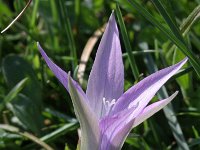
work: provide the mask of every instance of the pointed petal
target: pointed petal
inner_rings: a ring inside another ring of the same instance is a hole
[[[129,123],[130,117],[131,115],[134,119],[134,109],[136,108],[131,108],[129,109],[125,109],[125,110],[118,113],[113,116],[107,116],[100,121],[100,150],[118,150],[120,149],[122,145],[119,145],[118,142],[112,140],[119,131],[123,130],[123,128],[126,130],[130,128],[124,128],[125,125],[126,127],[128,123],[131,129],[132,125],[132,124]],[[119,143],[123,143],[124,141],[125,140],[120,137],[118,138],[119,142]]]
[[[107,26],[100,43],[92,69],[89,77],[87,91],[86,89],[86,94],[89,99],[90,102],[97,115],[98,115],[100,119],[104,114],[105,113],[102,105],[103,103],[103,98],[104,98],[108,101],[110,101],[114,99],[118,99],[122,94],[123,93],[124,79],[124,69],[123,65],[121,48],[119,39],[119,35],[117,25],[115,20],[114,13],[111,14],[111,15]]]
[[[38,47],[41,54],[48,66],[52,71],[54,74],[66,89],[68,91],[69,91],[68,86],[68,76],[66,72],[64,71],[58,66],[54,63],[53,62],[47,55],[40,45],[38,41],[37,43]],[[82,89],[78,83],[72,79],[71,79],[74,85],[76,85],[77,90],[79,90],[79,92],[84,93],[82,90]],[[87,100],[86,97],[85,100]]]
[[[100,128],[101,129],[103,134],[100,135],[104,137],[101,137],[101,145],[104,146],[102,149],[110,148],[114,150],[116,149],[120,149],[122,147],[125,140],[132,128],[138,125],[147,119],[160,110],[164,107],[176,96],[178,92],[176,92],[168,98],[154,103],[146,107],[141,113],[142,114],[137,115],[137,108],[139,107],[134,108],[126,109],[117,114],[118,117],[114,117],[106,118],[105,119],[101,121]]]
[[[78,83],[74,81],[71,77],[68,77],[67,73],[65,72],[59,67],[55,64],[50,59],[46,54],[39,44],[40,43],[37,43],[41,54],[49,67],[55,75],[63,85],[69,92],[71,96],[77,117],[79,120],[81,127],[82,131],[81,144],[81,148],[91,150],[93,150],[93,148],[98,146],[98,139],[99,135],[98,126],[98,122],[94,114],[89,106],[87,102],[87,98],[85,94],[81,88],[78,84]],[[69,84],[67,79],[70,78],[69,80]],[[69,89],[68,87],[69,85]]]
[[[137,84],[132,87],[127,91],[118,99],[111,112],[111,114],[114,114],[128,107],[135,106],[133,105],[139,104],[139,107],[138,112],[140,112],[149,102],[154,96],[156,93],[167,80],[172,76],[186,63],[187,59],[186,57],[185,59],[178,63],[174,65],[156,72],[156,73],[153,74],[147,77],[141,81]]]
[[[69,91],[73,104],[75,111],[75,113],[80,123],[81,131],[81,142],[80,149],[89,150],[99,149],[98,148],[99,136],[99,132],[98,121],[96,117],[94,112],[92,111],[87,102],[85,93],[79,90],[77,90],[77,85],[75,85],[73,81],[70,76],[71,75],[68,75],[68,79],[69,83],[68,82]]]
[[[55,64],[53,62],[47,55],[40,45],[38,41],[37,44],[39,50],[41,54],[48,66],[52,71],[54,74],[63,85],[67,90],[68,91],[69,91],[68,88],[68,76],[66,72],[64,71],[59,67]]]
[[[175,98],[175,97],[178,93],[178,92],[177,90],[174,94],[167,98],[163,100],[161,100],[150,105],[145,108],[140,115],[139,115],[135,118],[133,127],[135,127],[150,117],[160,110],[164,107]]]

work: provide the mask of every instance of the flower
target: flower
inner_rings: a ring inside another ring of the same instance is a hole
[[[39,51],[49,67],[53,72],[69,93],[71,97],[75,111],[75,113],[80,123],[81,131],[81,145],[80,143],[81,150],[120,150],[129,132],[135,127],[154,114],[165,106],[176,96],[178,92],[176,92],[168,98],[161,100],[150,105],[148,105],[149,101],[153,98],[156,93],[166,81],[178,71],[186,62],[187,58],[176,64],[167,68],[161,70],[147,77],[129,89],[124,94],[123,90],[124,86],[124,67],[123,65],[121,48],[119,38],[119,33],[113,12],[112,13],[104,33],[97,51],[96,56],[89,78],[86,93],[82,89],[77,82],[72,79],[69,74],[63,71],[62,69],[52,62],[38,43]]]

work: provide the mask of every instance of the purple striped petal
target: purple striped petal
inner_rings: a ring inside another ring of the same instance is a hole
[[[62,84],[67,90],[68,91],[69,91],[68,88],[68,76],[66,72],[64,71],[58,66],[54,63],[53,62],[47,55],[40,45],[38,41],[37,44],[37,45],[40,52],[45,61],[50,69],[51,69],[54,74]]]
[[[100,146],[100,150],[118,150],[120,149],[122,145],[119,145],[118,141],[121,143],[123,143],[125,139],[125,137],[120,137],[115,141],[112,140],[119,131],[123,130],[127,130],[127,132],[131,129],[132,125],[132,124],[128,123],[133,119],[130,118],[135,118],[134,112],[135,108],[129,108],[131,109],[127,109],[118,113],[113,116],[108,116],[104,118],[100,121],[100,141],[101,145]],[[126,124],[130,124],[130,128],[123,128],[128,125]]]
[[[124,69],[123,65],[121,48],[119,38],[119,34],[117,26],[114,15],[114,13],[112,13],[109,20],[108,24],[104,33],[97,51],[95,60],[89,77],[88,84],[86,92],[86,94],[90,102],[91,106],[95,111],[97,116],[100,118],[106,113],[106,111],[103,105],[103,100],[104,98],[107,102],[114,100],[112,99],[117,99],[121,96],[123,92],[124,80]]]
[[[68,91],[69,91],[68,86],[68,76],[66,72],[64,71],[58,66],[54,63],[53,62],[47,55],[40,45],[39,42],[37,42],[38,48],[41,54],[48,66],[57,78],[62,84],[66,89]],[[82,90],[82,89],[77,82],[72,79],[74,84],[76,85],[76,88],[80,91],[78,92],[84,93]],[[85,94],[83,95],[87,96]],[[86,97],[85,99],[87,100]]]
[[[172,76],[186,63],[187,59],[186,57],[185,59],[178,63],[174,65],[156,72],[156,73],[153,74],[147,77],[141,81],[137,84],[132,87],[127,91],[118,99],[111,112],[110,113],[110,114],[114,114],[126,108],[139,104],[139,108],[138,111],[141,111],[149,102],[154,96],[156,93],[167,80]]]
[[[87,102],[85,93],[77,89],[77,84],[75,84],[70,76],[71,75],[68,75],[68,79],[69,83],[68,82],[69,91],[73,104],[75,111],[75,113],[79,121],[81,129],[81,139],[80,137],[81,142],[80,149],[89,150],[91,150],[98,149],[99,141],[99,128],[98,121],[96,117],[94,112],[91,109],[88,103]]]
[[[161,100],[150,105],[145,108],[140,114],[140,115],[137,116],[134,121],[133,128],[137,126],[144,121],[153,115],[164,107],[175,98],[175,97],[178,93],[178,92],[177,90],[174,94],[167,98],[163,100]]]
[[[114,150],[118,150],[122,147],[125,140],[132,128],[138,125],[147,119],[160,110],[164,107],[176,96],[178,92],[176,92],[168,98],[154,103],[146,107],[143,111],[138,114],[137,111],[138,113],[137,109],[140,109],[136,106],[129,109],[126,109],[115,115],[110,117],[107,117],[101,121],[100,125],[101,131],[101,150],[107,149],[110,150],[110,149]]]

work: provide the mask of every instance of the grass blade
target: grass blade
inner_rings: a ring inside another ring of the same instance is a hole
[[[151,15],[144,7],[139,4],[134,0],[128,0],[133,7],[142,15],[154,25],[168,37],[186,56],[188,56],[192,65],[199,77],[200,77],[200,63],[198,59],[195,56],[191,50],[189,50],[188,46],[186,44],[178,34],[179,33],[174,33],[178,35],[175,36],[173,32],[167,28],[166,28]],[[174,32],[176,30],[178,30],[174,28],[176,27],[173,28]],[[169,17],[168,20],[166,22],[171,20]],[[168,17],[168,15],[164,16],[167,17]],[[176,37],[177,36],[179,37]]]
[[[32,0],[29,0],[25,7],[23,9],[13,21],[3,30],[2,29],[1,34],[8,30],[22,15],[26,10],[29,6],[31,4]]]
[[[47,150],[52,150],[54,149],[40,139],[35,136],[34,135],[27,132],[20,131],[20,129],[16,127],[10,125],[4,124],[0,124],[0,129],[6,130],[7,131],[16,133],[27,138],[35,143],[36,143],[42,147]]]
[[[41,141],[47,143],[48,143],[56,139],[61,136],[62,136],[73,129],[73,128],[77,128],[78,123],[76,122],[70,122],[72,123],[68,123],[64,125],[56,130],[40,138]],[[26,146],[24,149],[31,149],[34,145],[34,143],[31,144]]]
[[[66,34],[69,44],[71,55],[72,58],[73,56],[74,60],[73,62],[72,60],[72,66],[74,71],[75,69],[78,64],[78,62],[76,50],[75,42],[74,40],[72,31],[69,19],[67,15],[67,14],[66,10],[67,11],[64,6],[66,6],[62,4],[64,4],[64,1],[63,0],[59,0],[58,3],[58,9],[60,18],[61,26],[62,24],[64,29],[66,33]]]
[[[136,80],[137,80],[139,76],[139,72],[135,61],[134,57],[132,53],[132,50],[129,40],[126,29],[122,16],[120,9],[118,4],[117,3],[116,12],[117,16],[119,24],[119,25],[123,39],[124,44],[128,55],[128,59],[129,59],[133,75],[134,75],[135,79]]]
[[[26,82],[27,82],[28,78],[26,78],[22,80],[6,95],[3,102],[0,106],[0,111],[4,108],[5,104],[13,100],[16,96],[23,88],[24,87]]]
[[[33,12],[32,13],[32,17],[30,22],[30,26],[33,27],[35,26],[36,18],[39,4],[39,0],[35,0],[34,3]]]
[[[159,0],[152,0],[153,3],[159,11],[160,13],[163,17],[166,22],[172,31],[172,32],[181,42],[187,46],[187,45],[184,40],[179,29],[176,24],[170,16],[166,11],[164,7],[160,2]]]
[[[184,36],[187,34],[193,24],[199,20],[200,16],[200,5],[198,5],[186,19],[181,25],[180,28],[181,32],[183,35]]]

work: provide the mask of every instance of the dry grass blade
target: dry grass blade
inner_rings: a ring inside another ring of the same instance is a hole
[[[33,0],[29,0],[25,7],[24,8],[14,20],[3,30],[0,32],[3,33],[11,27],[22,15],[31,3],[32,1]]]
[[[53,150],[53,148],[48,145],[44,142],[40,140],[40,139],[33,135],[27,132],[23,132],[21,131],[16,127],[9,125],[4,124],[0,124],[0,129],[6,130],[7,131],[16,133],[27,138],[36,143],[42,147],[47,150]]]

